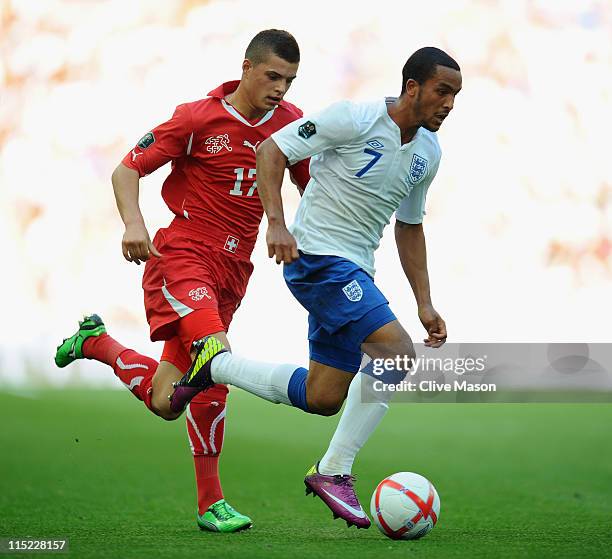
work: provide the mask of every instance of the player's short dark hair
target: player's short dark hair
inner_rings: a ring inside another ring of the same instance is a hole
[[[290,63],[298,63],[300,59],[300,53],[298,44],[294,37],[287,31],[274,29],[269,29],[260,32],[252,39],[247,48],[245,54],[245,58],[249,59],[255,66],[264,61],[271,53]]]
[[[409,57],[402,70],[402,80],[403,78],[401,93],[403,94],[406,89],[406,84],[409,79],[413,79],[421,85],[426,81],[433,76],[438,65],[448,67],[460,72],[460,68],[457,62],[445,52],[440,49],[433,47],[425,47],[416,51]]]

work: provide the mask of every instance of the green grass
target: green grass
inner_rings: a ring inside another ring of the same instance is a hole
[[[533,404],[396,404],[357,460],[358,491],[365,506],[378,480],[398,470],[416,471],[432,479],[440,494],[442,506],[440,521],[430,536],[415,542],[397,542],[386,539],[375,529],[357,531],[333,520],[321,501],[304,497],[302,474],[323,451],[338,419],[309,416],[282,406],[274,406],[235,390],[231,396],[222,469],[225,493],[237,509],[254,517],[254,529],[234,535],[205,534],[196,529],[193,469],[183,421],[164,423],[126,393],[117,391],[45,391],[30,399],[0,392],[0,537],[70,537],[72,557],[252,558],[415,557],[483,557],[599,557],[608,555],[612,542],[612,406],[596,404],[577,405]]]

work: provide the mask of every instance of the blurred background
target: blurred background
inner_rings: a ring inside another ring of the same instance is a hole
[[[463,90],[439,134],[444,159],[430,191],[425,222],[433,302],[447,322],[450,342],[610,342],[612,338],[612,171],[607,127],[612,123],[612,4],[606,1],[468,0],[393,3],[380,12],[367,2],[286,1],[274,8],[247,1],[0,0],[0,244],[2,251],[0,335],[0,384],[7,389],[90,383],[102,386],[121,386],[107,366],[83,361],[60,371],[52,362],[56,344],[73,332],[82,313],[98,312],[120,342],[158,358],[162,345],[149,343],[140,283],[143,268],[125,262],[120,249],[123,226],[116,211],[109,175],[140,136],[171,115],[176,104],[201,98],[221,82],[239,78],[245,47],[256,32],[271,27],[287,29],[297,37],[302,55],[299,74],[286,98],[309,113],[339,99],[370,100],[400,93],[402,64],[415,49],[432,44],[448,51],[462,66]],[[285,288],[280,269],[267,259],[262,236],[254,254],[255,274],[229,333],[235,352],[265,360],[303,363],[307,360],[306,314]],[[423,337],[411,291],[398,263],[391,226],[377,254],[377,281],[397,315],[417,341]],[[158,194],[169,165],[141,181],[141,204],[151,235],[172,219]],[[287,213],[291,217],[300,199],[289,182],[285,188]]]

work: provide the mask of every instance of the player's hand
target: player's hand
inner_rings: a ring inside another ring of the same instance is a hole
[[[142,262],[147,261],[151,256],[160,257],[162,256],[155,247],[150,239],[146,226],[142,223],[127,225],[122,241],[122,250],[124,258],[129,262],[135,262],[138,266]]]
[[[299,258],[297,243],[295,239],[288,230],[284,224],[269,224],[266,236],[266,240],[268,247],[268,254],[270,258],[275,256],[277,265],[283,262],[288,264]]]
[[[430,347],[437,348],[443,345],[446,341],[447,335],[446,325],[444,321],[431,304],[419,307],[418,315],[429,336],[424,341],[425,346]]]

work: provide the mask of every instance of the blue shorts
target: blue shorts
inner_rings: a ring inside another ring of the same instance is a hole
[[[309,325],[310,359],[355,374],[359,369],[362,357],[361,345],[368,336],[384,325],[397,319],[388,305],[388,301],[376,286],[371,276],[354,263],[341,257],[320,255],[311,255],[300,252],[300,258],[293,263],[284,265],[284,278],[291,292],[309,313]]]

